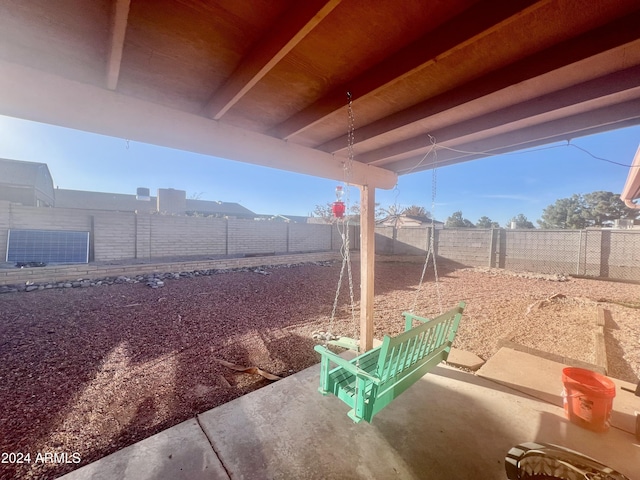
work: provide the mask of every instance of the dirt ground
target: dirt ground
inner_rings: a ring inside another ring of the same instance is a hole
[[[359,268],[354,264],[355,308],[356,322],[352,321],[348,283],[345,278],[335,320],[330,319],[340,267],[337,263],[329,265],[311,265],[269,268],[261,272],[235,272],[166,281],[166,287],[153,290],[142,283],[4,294],[0,296],[0,452],[30,454],[32,462],[19,465],[0,463],[0,479],[56,477],[269,383],[262,376],[237,372],[219,363],[217,359],[240,365],[257,367],[279,376],[288,376],[318,362],[311,333],[317,330],[329,330],[337,334],[357,337]],[[419,292],[418,284],[422,267],[421,263],[383,261],[376,264],[375,337],[399,333],[403,327],[401,312],[413,308],[418,315],[431,316],[463,300],[468,303],[455,345],[487,359],[497,351],[497,342],[503,338],[538,349],[593,363],[596,306],[610,309],[612,321],[605,327],[610,375],[636,383],[640,374],[640,285],[509,272],[479,268],[462,268],[439,262],[437,287],[431,270]],[[35,463],[36,455],[49,452],[67,455],[69,463]]]

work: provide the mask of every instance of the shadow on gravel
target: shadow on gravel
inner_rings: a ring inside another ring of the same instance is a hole
[[[315,322],[330,315],[341,265],[329,267],[314,265],[268,269],[268,274],[239,272],[167,281],[164,288],[150,289],[141,283],[85,288],[56,289],[2,295],[0,322],[0,403],[3,407],[0,425],[0,451],[38,453],[45,449],[57,452],[81,452],[82,464],[10,467],[0,464],[0,478],[53,478],[135,442],[208,409],[267,384],[267,380],[244,374],[226,372],[214,359],[224,353],[226,361],[253,364],[263,358],[267,363],[260,366],[282,377],[317,363],[312,339],[286,332],[287,328],[309,325],[310,331]],[[394,265],[381,263],[376,266],[376,294],[397,290],[414,290],[423,267],[420,262]],[[173,366],[172,384],[167,387],[159,380],[167,361]],[[458,267],[452,262],[439,266],[439,275],[448,275]],[[95,420],[96,424],[79,427],[78,416]],[[348,295],[342,295],[338,307],[348,308]],[[359,268],[354,264],[354,286],[359,285]],[[131,412],[124,418],[118,418],[122,404]],[[118,425],[108,432],[99,433],[102,425]],[[91,399],[107,406],[98,410]],[[122,359],[114,358],[114,352],[121,352]]]
[[[613,330],[618,330],[619,326],[610,315],[605,315],[605,322],[604,333],[608,370],[608,374],[613,377],[633,383],[638,383],[639,379],[635,373],[634,369],[630,365],[624,358],[624,352],[619,343],[614,337],[611,332]]]

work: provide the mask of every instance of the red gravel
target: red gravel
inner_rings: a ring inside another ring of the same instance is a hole
[[[331,266],[310,265],[267,269],[269,276],[252,272],[223,273],[211,276],[166,281],[166,287],[152,290],[142,283],[4,294],[0,296],[0,399],[0,452],[31,454],[31,464],[15,465],[0,464],[0,478],[53,478],[95,460],[214,407],[268,384],[263,377],[236,372],[216,362],[216,357],[239,365],[254,366],[280,376],[291,375],[318,362],[310,332],[320,329],[327,330],[339,272],[338,264]],[[470,269],[456,270],[452,264],[440,266],[444,308],[466,298],[469,304],[457,344],[486,358],[495,352],[497,340],[511,329],[502,323],[524,317],[527,306],[558,291],[568,295],[590,295],[593,300],[638,301],[638,286],[581,280],[558,282],[501,275]],[[401,312],[412,307],[422,265],[411,263],[379,263],[376,267],[376,336],[399,333],[403,327]],[[353,336],[357,326],[351,320],[346,279],[337,318],[333,324],[334,333]],[[419,297],[416,313],[430,315],[437,312],[437,295],[430,277]],[[37,453],[65,453],[72,462],[78,453],[82,463],[36,463]],[[354,282],[357,297],[359,278],[356,264]],[[625,343],[617,342],[624,354]],[[628,356],[626,365],[637,360]]]

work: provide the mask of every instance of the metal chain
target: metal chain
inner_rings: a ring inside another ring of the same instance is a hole
[[[341,255],[342,259],[342,263],[332,310],[330,320],[329,331],[322,338],[326,341],[330,340],[335,339],[333,333],[332,335],[334,321],[337,309],[338,302],[347,261],[347,257],[345,254],[345,248],[347,245],[347,241],[344,232],[340,230],[340,225],[338,220],[336,223],[336,228],[342,240],[342,244],[340,250]]]
[[[352,103],[352,95],[350,91],[347,92],[348,106],[348,124],[347,147],[347,169],[345,179],[346,197],[347,207],[350,205],[349,200],[349,185],[354,155],[355,127],[355,118]],[[350,255],[349,220],[350,216],[347,213],[346,236],[346,254],[348,273],[351,312],[353,328],[354,333],[352,338],[357,339],[358,335],[358,331],[356,326],[355,307],[353,280]]]
[[[349,185],[351,172],[354,156],[355,130],[355,120],[352,103],[352,95],[349,90],[347,93],[348,105],[348,121],[347,150],[348,155],[347,166],[346,184],[347,194],[347,207],[349,204]],[[354,332],[352,338],[357,341],[359,340],[359,334],[355,316],[355,306],[351,265],[349,243],[349,215],[347,215],[347,245],[346,254],[348,269],[348,273],[353,331]],[[359,398],[359,381],[357,373],[355,377],[354,407],[358,406]],[[358,371],[360,368],[360,354],[356,358],[355,366]]]
[[[347,92],[348,106],[348,124],[347,143],[348,157],[343,166],[344,176],[345,200],[347,215],[346,219],[342,223],[343,229],[339,228],[341,223],[339,219],[336,222],[336,228],[341,237],[342,243],[340,251],[342,259],[342,263],[330,319],[329,329],[327,332],[317,331],[312,333],[313,338],[324,341],[325,347],[328,341],[340,338],[333,334],[336,312],[345,270],[345,265],[347,267],[352,321],[354,325],[354,333],[353,338],[355,339],[357,335],[355,312],[355,299],[353,283],[353,277],[351,265],[350,250],[349,205],[350,207],[349,184],[354,156],[354,152],[353,148],[354,140],[355,121],[353,113],[351,92]]]
[[[421,291],[428,264],[429,258],[432,257],[434,273],[434,278],[437,297],[438,302],[439,312],[443,313],[442,298],[437,268],[435,249],[435,207],[437,191],[437,166],[438,162],[436,146],[436,139],[432,135],[428,135],[431,143],[431,150],[434,154],[434,159],[432,171],[432,184],[431,207],[431,228],[425,261],[423,267],[419,283],[411,310],[412,314],[416,307],[419,296]]]

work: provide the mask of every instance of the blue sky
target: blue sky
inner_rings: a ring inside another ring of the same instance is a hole
[[[134,194],[137,187],[149,187],[153,195],[159,187],[186,190],[188,197],[199,193],[201,199],[237,202],[257,213],[272,214],[307,215],[318,205],[333,201],[337,182],[175,150],[53,126],[0,116],[0,157],[21,160],[47,163],[55,183],[59,188]],[[435,217],[443,221],[455,211],[461,210],[464,217],[475,223],[484,214],[504,226],[512,217],[521,213],[534,223],[542,214],[543,209],[557,200],[575,194],[602,190],[620,193],[628,176],[629,168],[594,159],[586,153],[563,143],[555,143],[558,147],[485,158],[437,169]],[[598,156],[627,165],[631,163],[640,142],[640,126],[571,140],[574,144]],[[376,199],[383,208],[395,203],[401,206],[420,205],[431,211],[431,170],[401,176],[395,190],[376,190]],[[358,201],[358,192],[354,188],[350,194],[351,204]]]

